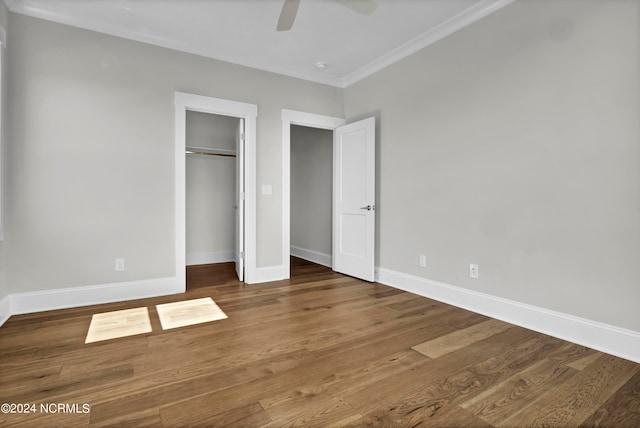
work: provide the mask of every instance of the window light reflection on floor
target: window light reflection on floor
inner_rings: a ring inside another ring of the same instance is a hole
[[[93,315],[85,341],[85,344],[101,341],[124,337],[147,333],[152,331],[148,310],[146,307],[136,308],[96,314]]]
[[[181,327],[224,319],[228,318],[226,314],[220,309],[210,297],[171,303],[156,305],[157,310],[163,330]]]
[[[94,314],[91,321],[85,341],[86,344],[152,332],[149,314],[147,306],[137,308]],[[156,309],[163,330],[171,329],[204,323],[228,318],[226,314],[219,308],[211,298],[203,298],[156,305]]]

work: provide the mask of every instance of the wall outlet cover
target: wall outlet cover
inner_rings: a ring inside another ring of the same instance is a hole
[[[470,264],[469,267],[469,274],[471,278],[477,279],[479,274],[478,264]]]

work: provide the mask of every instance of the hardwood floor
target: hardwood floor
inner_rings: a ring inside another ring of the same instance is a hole
[[[299,426],[339,427],[380,426],[490,427],[571,426],[640,427],[640,365],[428,299],[380,285],[363,282],[298,259],[292,259],[292,280],[248,286],[238,283],[231,263],[188,268],[188,292],[181,295],[11,317],[0,330],[0,403],[15,403],[16,413],[0,413],[0,426],[261,426],[268,427]],[[152,327],[151,333],[84,344],[92,314],[147,306]],[[210,296],[229,318],[203,324],[163,331],[154,305]]]

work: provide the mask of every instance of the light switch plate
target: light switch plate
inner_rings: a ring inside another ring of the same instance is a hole
[[[426,268],[426,256],[424,255],[419,255],[419,266],[424,268],[425,266]]]

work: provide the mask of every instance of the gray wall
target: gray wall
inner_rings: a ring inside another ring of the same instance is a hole
[[[199,155],[187,155],[186,162],[186,246],[187,264],[193,256],[203,260],[209,258],[211,262],[216,261],[213,253],[233,253],[235,248],[235,202],[236,158]],[[186,117],[186,146],[235,150],[236,135],[239,119],[231,117],[188,111]]]
[[[258,104],[258,185],[273,184],[274,195],[258,197],[258,266],[281,265],[281,108],[355,119],[373,115],[378,117],[378,239],[377,264],[387,268],[639,331],[636,303],[640,300],[635,268],[640,255],[640,194],[639,3],[635,1],[519,1],[344,90],[315,84],[18,15],[9,14],[6,165],[5,240],[0,245],[0,297],[9,292],[20,292],[174,276],[173,97],[175,90]],[[126,257],[127,271],[114,273],[114,257]],[[468,279],[468,263],[479,263],[480,279]],[[427,269],[418,268],[418,254],[427,254]]]
[[[9,12],[4,2],[1,2],[0,7],[0,25],[6,30],[4,31],[8,31]]]
[[[332,255],[332,193],[333,131],[311,128],[292,125],[290,136],[291,155],[290,159],[291,167],[290,181],[291,201],[291,233],[290,237],[291,245],[304,249],[313,251],[328,255]]]
[[[379,118],[378,262],[381,267],[639,331],[638,305],[640,294],[637,267],[640,256],[640,136],[639,127],[640,1],[520,1],[345,89],[345,113],[351,119],[374,114]],[[472,281],[468,274],[469,263],[479,263],[480,278]],[[427,255],[427,269],[418,267],[418,254]]]
[[[6,245],[4,240],[0,240],[0,301],[11,292],[10,291],[6,279],[6,261],[7,257],[6,250]],[[6,145],[6,138],[2,137],[2,144],[0,144],[0,150],[3,150],[0,154],[0,175],[0,184],[2,187],[0,191],[1,196],[7,187],[5,170],[6,168],[6,162],[4,154],[4,145]],[[3,85],[2,89],[3,93],[2,102],[2,121],[3,127],[2,132],[6,136],[5,127],[7,126],[6,115],[6,109],[8,105],[5,94],[8,86],[6,83],[6,65],[3,63],[2,75],[3,77],[2,81]],[[8,19],[9,13],[4,3],[0,1],[0,25],[8,32]],[[3,206],[3,211],[0,215],[0,217],[4,217],[6,210]],[[6,58],[6,49],[4,53]]]
[[[9,49],[9,118],[7,154],[6,231],[5,241],[7,262],[6,279],[12,293],[175,276],[174,208],[174,92],[180,91],[256,104],[259,108],[257,127],[257,173],[258,189],[263,184],[273,184],[273,195],[257,197],[257,267],[282,264],[281,178],[281,109],[286,108],[333,116],[343,116],[343,97],[340,89],[317,84],[19,15],[10,13]],[[126,272],[114,272],[115,257],[125,257]]]

